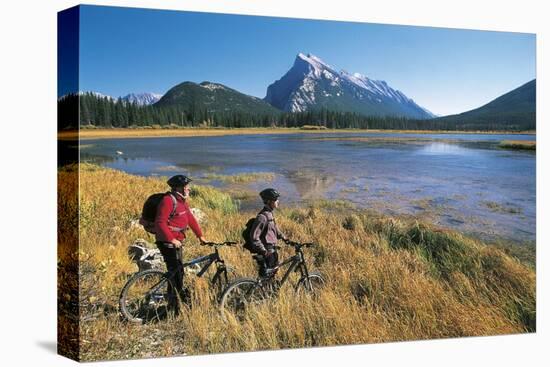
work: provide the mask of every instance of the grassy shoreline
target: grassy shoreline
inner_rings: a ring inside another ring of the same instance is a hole
[[[193,293],[193,307],[176,319],[158,324],[130,325],[121,322],[115,309],[121,286],[137,268],[127,257],[127,246],[137,238],[152,240],[140,227],[132,224],[139,215],[143,201],[149,194],[166,190],[163,178],[134,176],[116,170],[83,164],[80,171],[80,245],[79,249],[80,269],[80,357],[85,361],[244,351],[319,346],[534,332],[536,316],[535,297],[535,271],[509,252],[453,231],[412,220],[400,219],[329,203],[301,208],[284,208],[277,213],[277,223],[289,237],[299,241],[316,241],[319,245],[307,251],[306,256],[311,267],[319,269],[327,279],[327,285],[318,300],[306,296],[296,297],[289,287],[276,299],[254,309],[244,322],[220,322],[215,299],[206,279],[187,277]],[[236,201],[228,194],[207,186],[196,185],[189,203],[206,214],[206,222],[201,225],[209,241],[239,240],[243,225],[254,212],[242,212]],[[221,249],[223,258],[238,270],[238,276],[252,276],[255,272],[255,266],[248,253],[240,247]],[[59,172],[61,206],[72,195],[71,187],[62,184],[76,173],[62,168]],[[188,258],[206,254],[208,250],[199,246],[192,234],[185,244],[184,256]],[[59,216],[60,227],[72,228],[75,219],[60,211]],[[66,266],[70,260],[60,243],[58,266]],[[293,251],[283,248],[281,258],[291,255]],[[72,291],[62,288],[60,294]]]
[[[499,143],[499,147],[504,149],[517,150],[536,150],[536,141],[532,141],[512,140],[504,140]]]
[[[129,129],[120,128],[118,129],[82,129],[79,131],[66,131],[58,132],[58,139],[63,140],[73,140],[78,138],[82,140],[93,139],[132,138],[186,137],[207,136],[243,135],[262,134],[287,134],[304,133],[308,134],[347,133],[392,133],[415,134],[509,134],[533,135],[537,132],[529,131],[518,132],[500,131],[455,131],[433,130],[389,130],[371,129],[367,130],[363,129],[325,129],[277,128],[187,128],[170,129],[160,128],[161,129],[141,128]]]

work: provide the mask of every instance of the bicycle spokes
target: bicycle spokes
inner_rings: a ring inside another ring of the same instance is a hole
[[[153,320],[159,320],[165,317],[169,308],[177,302],[171,295],[169,290],[170,284],[169,280],[164,277],[164,273],[155,271],[146,271],[135,275],[127,284],[122,293],[120,303],[121,312],[129,321],[142,323]]]
[[[240,280],[228,286],[224,292],[221,299],[221,305],[222,315],[225,319],[223,312],[228,312],[234,315],[238,319],[243,319],[245,315],[251,307],[261,304],[268,296],[265,291],[264,287],[255,281],[246,279],[244,280]]]
[[[296,286],[296,290],[299,294],[303,291],[308,294],[315,296],[317,296],[326,283],[323,278],[318,272],[310,273],[308,277],[302,277]]]

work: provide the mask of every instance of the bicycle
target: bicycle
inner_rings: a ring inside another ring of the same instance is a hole
[[[160,270],[151,269],[142,271],[135,274],[127,281],[122,290],[119,299],[119,309],[121,314],[127,321],[137,323],[144,323],[153,320],[159,320],[167,315],[168,307],[169,302],[174,300],[168,291],[169,288],[175,289],[173,280],[178,270],[183,271],[187,268],[196,266],[200,264],[203,265],[196,274],[197,277],[202,277],[212,264],[216,263],[216,271],[210,280],[212,286],[216,291],[218,297],[229,282],[228,271],[235,272],[227,266],[219,254],[218,248],[222,246],[234,246],[236,242],[227,241],[222,243],[208,242],[202,245],[214,247],[214,251],[207,255],[196,258],[184,263],[182,262],[181,253],[181,248],[176,253],[181,267],[177,270],[170,272],[164,272]],[[180,301],[184,302],[180,295]],[[177,290],[175,293],[180,294]]]
[[[227,286],[220,297],[220,311],[224,320],[226,319],[226,312],[232,313],[240,319],[246,312],[247,307],[252,304],[258,304],[269,298],[278,295],[279,290],[286,282],[293,271],[300,271],[300,277],[294,287],[295,292],[299,293],[302,290],[315,295],[324,286],[325,281],[321,274],[317,271],[310,272],[308,269],[302,247],[308,248],[316,245],[312,243],[300,243],[288,240],[283,240],[287,245],[294,247],[295,254],[282,262],[274,268],[267,269],[265,276],[260,276],[256,279],[248,278],[241,278],[237,279]],[[275,277],[278,269],[287,265],[290,265],[279,282]],[[262,261],[263,257],[259,255],[252,256],[258,261]],[[281,249],[277,245],[275,249]]]

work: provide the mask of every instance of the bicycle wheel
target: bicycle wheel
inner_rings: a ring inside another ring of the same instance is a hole
[[[316,271],[310,273],[308,277],[302,277],[298,282],[296,286],[296,292],[299,293],[303,292],[314,295],[318,295],[320,290],[324,287],[325,283],[324,279],[320,273]]]
[[[171,300],[169,295],[168,289],[171,284],[170,280],[166,277],[164,272],[158,270],[150,269],[133,275],[128,281],[123,288],[119,300],[119,308],[121,313],[126,320],[137,323],[143,323],[155,320],[159,320],[166,317],[168,312],[168,306],[171,301],[177,302],[177,300]]]
[[[222,317],[225,321],[229,313],[241,321],[245,316],[249,307],[260,303],[267,298],[262,286],[255,279],[241,278],[231,283],[222,293],[220,301],[220,309]]]

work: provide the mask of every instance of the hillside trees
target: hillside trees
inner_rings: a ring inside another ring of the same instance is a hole
[[[332,129],[352,128],[357,129],[428,130],[477,130],[481,131],[498,130],[518,131],[535,129],[535,113],[507,113],[478,116],[474,119],[468,119],[459,115],[429,120],[418,120],[395,116],[366,116],[355,113],[328,110],[324,108],[302,112],[283,112],[267,114],[251,113],[231,110],[229,105],[225,110],[210,111],[204,106],[191,103],[186,110],[179,106],[158,106],[154,105],[144,106],[90,93],[79,94],[74,94],[66,96],[58,100],[58,114],[60,127],[75,127],[79,124],[74,116],[80,116],[80,126],[113,127],[119,128],[158,125],[162,126],[173,125],[188,127],[206,126],[213,127],[243,128],[252,127],[300,127],[306,125],[322,126]]]

